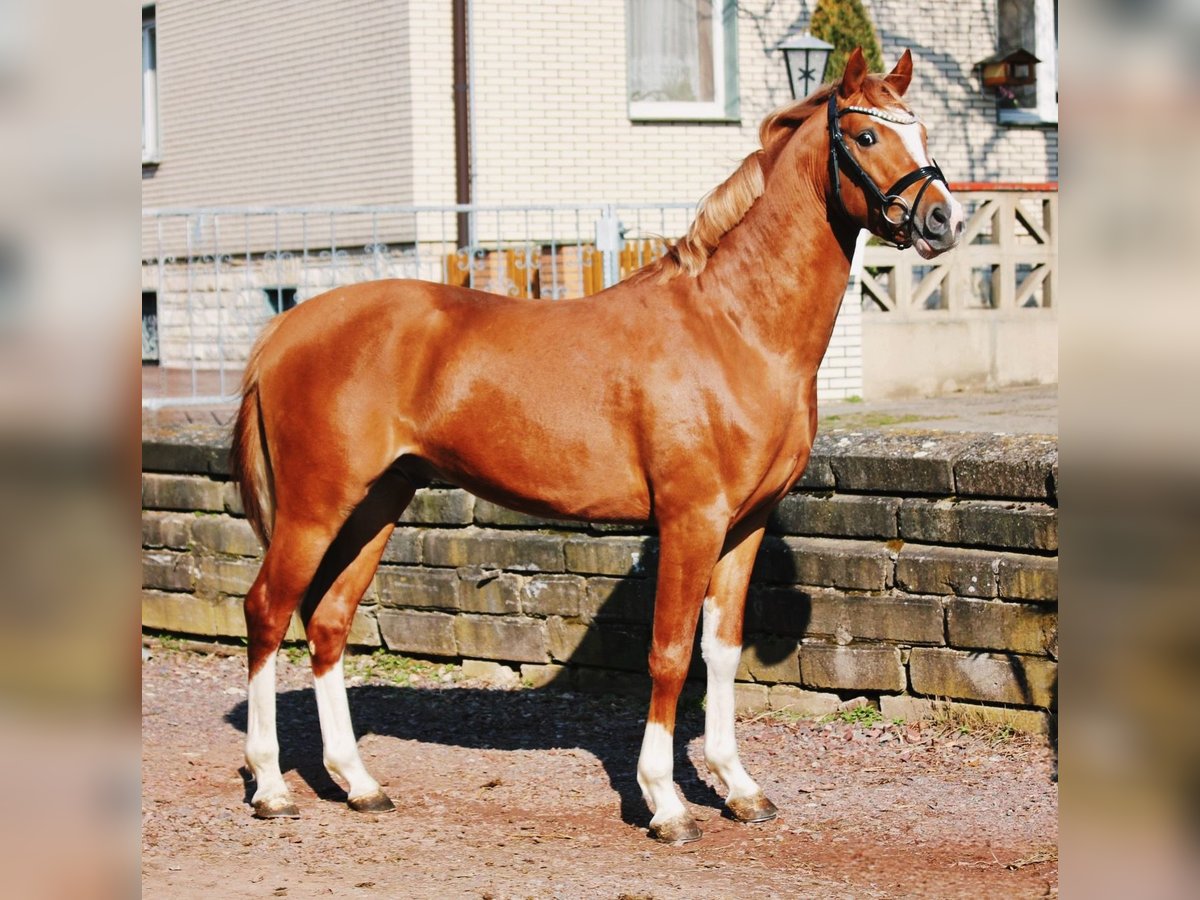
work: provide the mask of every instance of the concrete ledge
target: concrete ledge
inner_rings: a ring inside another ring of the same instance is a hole
[[[228,458],[230,442],[230,433],[227,429],[197,425],[190,425],[176,428],[156,428],[143,430],[142,451],[142,471],[153,472],[229,476]]]
[[[896,432],[864,431],[844,432],[835,430],[818,437],[813,450],[827,460],[839,491],[933,495],[951,495],[954,491],[954,465],[979,438],[973,435],[930,432]]]

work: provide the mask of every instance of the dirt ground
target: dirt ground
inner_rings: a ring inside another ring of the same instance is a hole
[[[1052,754],[1044,739],[946,726],[749,719],[738,723],[742,760],[781,810],[776,821],[749,827],[720,816],[721,800],[702,761],[702,711],[689,701],[678,725],[676,780],[706,836],[698,843],[664,846],[646,837],[649,815],[633,777],[645,708],[639,700],[547,690],[494,688],[427,665],[381,671],[369,658],[348,662],[350,701],[365,762],[396,802],[397,812],[381,815],[354,814],[322,766],[318,725],[306,659],[280,655],[279,717],[283,772],[303,815],[300,820],[254,821],[242,761],[246,710],[244,658],[240,651],[195,652],[172,642],[152,641],[143,669],[143,897],[195,897],[636,898],[829,897],[1057,897],[1057,785],[1051,781]]]

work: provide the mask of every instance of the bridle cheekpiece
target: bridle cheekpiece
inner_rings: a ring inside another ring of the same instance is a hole
[[[850,152],[845,142],[840,124],[840,117],[855,112],[897,124],[912,124],[918,121],[915,115],[902,115],[877,109],[852,105],[838,110],[836,89],[829,97],[828,111],[828,126],[830,142],[829,170],[831,187],[838,207],[844,217],[850,218],[840,195],[840,176],[842,166],[850,176],[879,207],[882,219],[892,230],[892,234],[884,238],[902,249],[912,246],[911,231],[915,214],[926,190],[935,181],[947,183],[944,175],[934,160],[931,165],[919,168],[901,177],[885,194]],[[924,181],[911,205],[900,195],[918,181]]]

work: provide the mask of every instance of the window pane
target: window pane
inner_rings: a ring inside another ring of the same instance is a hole
[[[1002,51],[1007,52],[1020,48],[1039,56],[1036,35],[1035,0],[1000,0],[998,7],[999,47]],[[1001,107],[1031,109],[1037,107],[1037,89],[1035,85],[1019,85],[1000,89]]]
[[[142,363],[150,362],[158,363],[159,356],[157,293],[153,291],[142,291],[142,310],[141,327],[142,341]]]
[[[142,42],[142,149],[144,158],[153,157],[157,150],[156,30],[153,18],[147,19],[145,10],[143,10]]]
[[[629,0],[628,46],[630,57],[630,97],[631,101],[686,102],[714,102],[717,96],[714,73],[713,0]]]

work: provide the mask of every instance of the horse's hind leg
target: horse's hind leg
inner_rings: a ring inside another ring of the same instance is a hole
[[[276,730],[276,690],[275,665],[276,655],[291,619],[316,572],[333,536],[329,530],[310,525],[300,526],[280,515],[276,520],[274,535],[259,573],[246,597],[244,605],[248,639],[248,677],[246,760],[257,785],[252,801],[255,816],[262,818],[297,817],[298,813],[282,777],[279,762],[279,748]]]
[[[707,672],[707,685],[705,725],[705,756],[708,767],[728,788],[726,806],[735,818],[743,822],[760,822],[775,818],[777,810],[746,771],[739,760],[734,729],[735,721],[734,681],[742,650],[742,631],[747,590],[756,554],[764,535],[761,526],[749,534],[722,556],[714,570],[705,602],[701,646]]]
[[[323,744],[323,759],[327,771],[346,782],[349,807],[360,812],[382,812],[394,809],[393,804],[367,770],[358,751],[345,688],[343,666],[344,651],[356,608],[373,576],[397,519],[415,492],[411,484],[401,477],[390,473],[377,481],[364,501],[356,508],[331,548],[302,610],[309,644]],[[332,578],[332,582],[322,594],[317,593]]]

